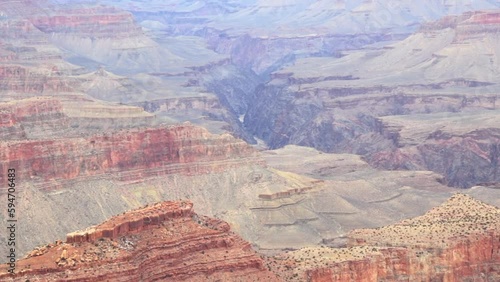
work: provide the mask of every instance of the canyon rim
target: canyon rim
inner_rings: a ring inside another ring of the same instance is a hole
[[[10,0],[0,3],[0,220],[1,281],[498,281],[500,277],[500,220],[500,2],[493,0],[423,1],[367,0],[273,1],[109,0]]]

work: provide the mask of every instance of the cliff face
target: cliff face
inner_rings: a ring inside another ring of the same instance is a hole
[[[500,232],[500,210],[494,206],[490,206],[463,194],[456,194],[445,203],[431,210],[423,216],[403,221],[395,225],[381,228],[377,230],[364,230],[354,231],[349,234],[352,245],[367,245],[405,247],[408,251],[408,277],[419,279],[441,278],[445,281],[466,281],[470,279],[484,281],[498,280],[500,276]]]
[[[265,141],[272,148],[278,148],[288,144],[294,144],[313,147],[326,152],[363,154],[372,165],[382,168],[431,170],[444,174],[449,185],[464,188],[483,182],[499,180],[495,168],[497,162],[496,149],[489,149],[498,147],[497,126],[488,122],[490,128],[474,122],[479,131],[468,125],[467,117],[472,114],[483,115],[485,119],[498,110],[500,82],[497,75],[498,63],[498,10],[477,12],[447,18],[432,24],[425,25],[420,31],[397,43],[383,47],[346,53],[342,58],[302,58],[274,73],[270,82],[258,89],[255,100],[245,115],[244,124],[246,129]],[[470,131],[448,131],[432,128],[410,132],[418,123],[440,123],[447,118],[461,124]],[[406,129],[405,135],[420,136],[414,143],[402,142],[407,136],[400,135],[394,130],[391,116],[400,116],[398,125]],[[394,153],[392,160],[380,156]],[[395,155],[405,155],[407,159],[399,160]],[[485,51],[474,52],[478,48]]]
[[[285,255],[278,260],[271,260],[268,264],[274,267],[278,273],[284,273],[292,265],[299,269],[289,277],[310,281],[437,281],[497,281],[500,277],[500,209],[487,205],[463,194],[457,194],[442,205],[417,218],[405,220],[397,224],[374,229],[361,229],[350,232],[348,236],[348,248],[337,249],[321,248],[305,249]]]
[[[158,47],[156,43],[144,34],[142,30],[135,22],[131,14],[122,10],[111,7],[79,5],[67,6],[62,9],[58,7],[52,7],[48,13],[40,13],[29,16],[28,20],[38,29],[49,36],[49,41],[56,46],[70,51],[78,57],[77,61],[86,64],[91,64],[94,68],[96,63],[115,69],[127,69],[127,71],[151,71],[157,69],[157,64],[153,61],[168,62],[162,56],[168,57],[168,52],[163,53]]]
[[[241,157],[247,157],[253,154],[253,149],[244,142],[227,135],[216,137],[204,129],[190,125],[182,125],[165,128],[139,129],[125,130],[83,138],[65,138],[67,139],[13,141],[0,144],[0,154],[2,159],[1,170],[6,172],[8,168],[16,167],[20,177],[37,181],[64,180],[120,172],[120,179],[137,180],[149,176],[155,176],[172,173],[182,173],[191,174],[206,173],[212,170],[216,171],[232,166],[231,160],[235,160]]]
[[[500,159],[499,150],[500,141],[499,136],[499,130],[496,128],[485,128],[481,126],[475,129],[460,135],[454,135],[454,132],[449,132],[437,130],[431,133],[423,144],[415,144],[392,150],[385,150],[372,154],[366,158],[370,164],[380,168],[393,169],[429,169],[437,172],[446,175],[446,182],[450,185],[465,188],[486,183],[495,183],[500,181],[500,176],[498,172],[498,164]],[[396,140],[400,141],[405,138],[398,134]]]
[[[46,281],[58,280],[71,281],[91,281],[102,280],[123,281],[252,281],[259,279],[266,281],[279,281],[274,274],[264,268],[262,259],[252,250],[249,244],[230,231],[229,225],[222,221],[197,215],[192,211],[193,204],[189,202],[163,202],[116,216],[97,226],[91,227],[86,230],[68,234],[65,244],[60,241],[37,248],[25,258],[17,262],[18,272],[14,275],[7,274],[4,265],[0,270],[0,278],[4,281],[23,281],[40,279]]]
[[[10,66],[2,66],[0,70],[0,89],[3,91],[16,92],[31,95],[39,95],[45,92],[58,92],[71,91],[71,88],[65,80],[56,76],[52,77],[49,71],[44,73],[25,67],[12,65]]]
[[[31,136],[34,131],[57,132],[61,127],[66,128],[69,124],[68,118],[64,115],[62,106],[59,100],[47,98],[33,98],[29,99],[4,103],[0,103],[0,135],[4,141],[9,140],[21,140]]]
[[[62,12],[52,16],[43,15],[31,17],[30,20],[37,28],[46,33],[76,32],[82,35],[91,35],[101,39],[103,37],[108,38],[111,36],[115,38],[122,36],[129,37],[131,34],[140,33],[140,28],[134,24],[133,18],[131,14],[121,10],[111,7],[82,7],[78,9],[66,9]]]

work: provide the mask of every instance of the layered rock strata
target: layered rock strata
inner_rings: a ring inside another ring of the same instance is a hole
[[[85,230],[68,234],[65,244],[60,241],[37,248],[25,258],[17,262],[17,270],[14,275],[6,273],[5,265],[0,270],[0,280],[7,281],[43,280],[48,281],[60,280],[69,281],[232,281],[279,281],[272,273],[264,268],[263,261],[252,249],[250,244],[231,232],[228,224],[216,219],[199,216],[193,211],[191,202],[163,202],[116,216],[101,224]]]
[[[289,144],[308,146],[327,152],[361,154],[375,167],[388,169],[430,170],[444,174],[447,185],[465,188],[484,182],[499,182],[499,175],[494,168],[498,158],[495,150],[498,146],[497,125],[492,125],[479,133],[473,130],[445,136],[439,134],[439,127],[429,132],[414,132],[423,135],[418,144],[403,144],[389,127],[384,117],[393,116],[407,116],[409,121],[419,119],[421,123],[433,123],[437,114],[456,119],[462,115],[463,119],[458,121],[468,128],[467,115],[471,113],[488,116],[493,111],[497,111],[500,85],[498,73],[499,39],[498,10],[463,14],[426,25],[418,32],[399,42],[385,46],[375,46],[370,50],[345,52],[341,58],[302,58],[274,73],[270,82],[258,90],[255,101],[246,113],[244,120],[245,128],[267,143],[273,149]],[[407,166],[401,165],[397,157],[379,162],[377,153],[397,152],[401,147],[410,160]],[[458,152],[451,150],[451,142],[464,144]],[[470,170],[468,165],[481,167],[481,170]],[[405,127],[411,130],[408,122]]]
[[[31,137],[29,134],[37,128],[42,128],[48,132],[53,132],[58,131],[59,128],[67,128],[69,124],[69,119],[64,114],[62,104],[57,100],[45,97],[41,98],[34,98],[4,103],[0,103],[0,135],[4,141],[9,140],[19,140]]]
[[[149,176],[156,176],[174,173],[199,174],[211,171],[218,171],[238,164],[240,157],[251,157],[256,152],[243,141],[236,139],[229,135],[216,136],[211,134],[205,129],[190,125],[180,125],[167,127],[122,130],[96,135],[85,138],[75,138],[40,140],[9,141],[0,144],[1,170],[6,172],[8,168],[16,168],[18,176],[32,181],[67,180],[99,175],[112,174],[120,180],[142,179]],[[255,158],[254,163],[260,162]]]
[[[268,262],[269,267],[288,281],[434,281],[497,281],[500,277],[500,210],[463,194],[456,194],[443,204],[431,210],[422,216],[402,221],[396,224],[374,229],[359,229],[348,233],[348,248],[333,249],[329,248],[309,248],[282,255]]]
[[[497,109],[484,112],[473,112],[442,114],[432,114],[408,116],[394,116],[384,117],[380,119],[384,127],[383,134],[390,137],[396,145],[395,149],[384,150],[368,155],[365,159],[371,164],[379,168],[392,169],[429,169],[441,173],[446,176],[446,182],[450,185],[466,188],[483,183],[496,183],[500,181],[500,175],[498,171],[498,165],[500,158],[500,130],[497,126],[499,119]]]

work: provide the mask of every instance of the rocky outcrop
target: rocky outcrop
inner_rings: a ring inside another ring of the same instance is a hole
[[[372,245],[381,246],[404,247],[408,250],[408,278],[426,279],[438,277],[447,281],[463,281],[479,279],[484,281],[497,280],[500,276],[500,211],[497,207],[491,206],[462,194],[456,194],[445,203],[431,210],[423,216],[412,219],[405,220],[395,225],[381,228],[376,230],[359,230],[349,233],[352,245]]]
[[[181,203],[180,207],[178,207],[174,204],[165,202],[160,204],[149,207],[143,209],[125,213],[121,215],[117,216],[106,222],[94,227],[90,227],[86,230],[74,232],[67,235],[66,243],[77,243],[88,242],[92,243],[104,238],[108,238],[114,240],[125,235],[140,232],[154,225],[161,226],[165,220],[169,220],[181,217],[186,217],[193,216],[192,203]],[[228,227],[225,231],[229,231]]]
[[[68,117],[64,115],[62,105],[59,100],[46,97],[34,98],[4,103],[0,103],[0,135],[3,140],[18,140],[26,138],[35,130],[45,130],[46,133],[59,131],[58,129],[67,127],[69,123]]]
[[[291,281],[429,281],[437,280],[448,281],[497,281],[500,277],[500,210],[463,194],[456,194],[443,204],[431,210],[424,215],[395,224],[375,229],[359,229],[348,233],[348,248],[333,249],[329,248],[311,248],[289,253],[268,261],[268,265],[279,274],[284,275]]]
[[[85,138],[69,138],[65,139],[13,141],[0,144],[1,170],[5,172],[9,167],[15,167],[19,176],[33,181],[64,180],[107,174],[112,174],[122,180],[128,180],[141,179],[148,176],[156,176],[177,172],[189,174],[207,173],[211,171],[216,171],[236,165],[240,157],[252,157],[255,150],[244,142],[229,135],[216,136],[211,134],[205,129],[190,125],[179,125],[167,127],[123,130],[96,135]]]
[[[134,20],[131,14],[119,9],[113,7],[98,6],[94,7],[82,7],[79,9],[66,9],[62,11],[57,11],[55,15],[42,15],[30,17],[30,20],[37,28],[46,33],[76,32],[82,35],[91,35],[100,38],[108,38],[111,36],[115,38],[120,38],[120,36],[131,36],[129,34],[140,33],[140,28],[134,24]]]
[[[446,28],[451,28],[456,29],[457,33],[454,43],[463,43],[474,38],[479,38],[487,33],[495,33],[500,23],[500,12],[493,10],[491,11],[483,11],[469,12],[457,17],[458,16],[449,16],[432,23],[424,24],[420,30],[427,31],[427,32]]]
[[[37,248],[25,258],[17,262],[17,270],[14,275],[7,273],[4,265],[0,269],[0,280],[7,281],[45,280],[86,281],[106,280],[113,281],[252,281],[260,279],[264,281],[279,281],[275,275],[263,267],[263,261],[252,249],[250,244],[231,232],[228,224],[222,221],[197,215],[192,210],[193,204],[189,202],[163,202],[116,216],[99,225],[86,230],[68,234],[66,243],[60,241]]]
[[[379,168],[392,169],[429,169],[440,173],[446,176],[444,180],[448,185],[464,188],[472,187],[481,183],[490,182],[500,182],[500,176],[498,169],[498,164],[500,159],[499,148],[500,148],[499,129],[495,128],[478,128],[468,133],[457,135],[449,132],[437,130],[430,133],[426,141],[421,144],[410,145],[400,148],[378,152],[366,157],[369,163]],[[397,138],[398,141],[403,138]]]
[[[40,71],[35,71],[29,68],[12,65],[8,65],[0,67],[0,90],[5,91],[11,91],[24,94],[39,95],[45,92],[65,92],[71,91],[71,87],[62,79],[56,76],[52,77],[49,71],[45,73],[41,73]]]

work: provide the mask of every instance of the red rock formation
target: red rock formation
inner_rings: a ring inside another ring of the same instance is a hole
[[[487,281],[498,281],[500,277],[500,209],[483,203],[462,194],[456,194],[451,199],[420,217],[403,221],[397,224],[375,229],[361,229],[350,232],[348,248],[333,249],[327,248],[310,248],[279,256],[268,261],[268,265],[279,275],[285,277],[287,281],[319,281],[323,282],[344,281]]]
[[[37,97],[39,98],[34,98],[4,103],[0,103],[0,135],[2,140],[16,140],[28,138],[26,130],[37,127],[41,130],[44,130],[49,136],[51,132],[56,131],[61,128],[65,128],[69,126],[68,119],[64,114],[61,103],[58,100],[46,97]]]
[[[500,12],[493,11],[491,12],[477,12],[471,17],[470,22],[476,24],[500,24]]]
[[[456,194],[445,203],[431,210],[423,216],[403,221],[397,224],[377,229],[365,230],[357,230],[350,233],[351,245],[370,245],[403,247],[407,249],[408,263],[408,277],[412,280],[439,278],[445,281],[467,281],[467,279],[485,281],[497,281],[500,277],[500,209],[483,203],[463,194]]]
[[[464,21],[459,23],[456,28],[457,32],[455,42],[466,42],[467,39],[484,37],[484,33],[488,33],[497,34],[500,24],[500,12],[496,11],[492,11],[490,12],[479,12],[471,13],[471,17]]]
[[[67,81],[61,77],[55,76],[28,68],[14,65],[0,66],[0,91],[12,91],[25,94],[24,93],[32,95],[32,96],[40,94],[47,91],[54,92],[64,92],[72,90]]]
[[[461,15],[446,16],[436,21],[432,22],[424,23],[421,28],[422,31],[426,31],[442,29],[447,28],[455,28],[461,25],[483,25],[484,29],[488,27],[484,25],[500,24],[500,13],[495,10],[490,11],[483,11],[467,12]]]
[[[366,158],[370,164],[378,168],[395,169],[402,169],[415,168],[423,170],[429,169],[445,175],[446,179],[443,181],[452,186],[467,188],[483,182],[494,182],[498,180],[499,176],[496,172],[498,163],[500,159],[500,150],[498,150],[500,142],[500,131],[495,128],[486,128],[484,129],[478,129],[468,132],[460,134],[455,134],[438,130],[430,134],[425,143],[412,146],[406,146],[392,150],[380,151]],[[401,137],[397,132],[392,136],[396,142],[400,142]]]
[[[36,116],[49,116],[53,115],[60,119],[63,115],[63,109],[60,101],[47,97],[39,97],[35,98],[6,103],[0,103],[0,112],[2,113],[2,117],[0,120],[0,127],[8,126],[12,126],[15,124],[31,120],[36,120],[40,121],[41,118],[36,118]]]
[[[15,275],[8,274],[5,264],[0,267],[0,280],[19,281],[36,280],[51,281],[57,280],[72,281],[256,281],[280,281],[269,271],[264,269],[262,259],[251,249],[250,244],[231,232],[227,223],[214,219],[200,217],[194,213],[190,202],[165,202],[122,214],[88,230],[69,234],[66,243],[57,242],[36,249],[25,258],[17,262]]]
[[[333,264],[327,267],[306,271],[305,275],[309,281],[366,281],[366,282],[383,280],[388,281],[396,281],[401,277],[408,277],[409,268],[408,270],[407,251],[404,249],[390,248],[379,250],[380,254],[375,254],[365,259],[348,261]]]
[[[19,177],[36,181],[60,180],[114,173],[119,180],[130,180],[141,179],[148,176],[155,176],[173,173],[198,174],[216,171],[241,164],[241,158],[247,158],[251,162],[260,162],[255,158],[255,150],[243,141],[228,135],[217,136],[211,134],[205,129],[190,125],[180,125],[176,126],[114,131],[85,138],[74,138],[43,140],[10,141],[0,144],[0,170],[5,172],[8,168],[15,167]]]
[[[117,216],[108,221],[101,224],[95,227],[92,227],[86,230],[68,234],[66,242],[68,243],[95,242],[102,238],[116,239],[125,235],[140,232],[153,225],[159,226],[167,219],[174,219],[180,217],[187,217],[193,215],[192,207],[193,207],[192,203],[181,203],[180,208],[172,209],[173,203],[165,202],[163,203]]]
[[[86,7],[81,6],[72,9],[67,7],[62,9],[57,5],[53,5],[44,0],[31,1],[23,0],[21,1],[7,1],[7,3],[2,3],[2,12],[12,19],[26,18],[38,28],[44,32],[56,32],[67,31],[75,28],[82,32],[90,32],[94,33],[98,31],[104,32],[108,32],[108,36],[116,36],[117,31],[121,31],[121,33],[125,33],[133,31],[138,31],[139,29],[133,25],[133,18],[131,14],[121,10],[111,7],[102,6]],[[123,27],[117,30],[116,27]],[[125,28],[129,28],[128,32]]]
[[[30,20],[35,26],[44,32],[57,32],[78,31],[79,34],[91,34],[97,37],[108,38],[111,36],[116,37],[121,35],[126,36],[140,31],[140,28],[134,25],[133,17],[130,13],[110,7],[100,7],[93,7],[61,11],[57,14],[48,16],[44,15],[33,17]]]

